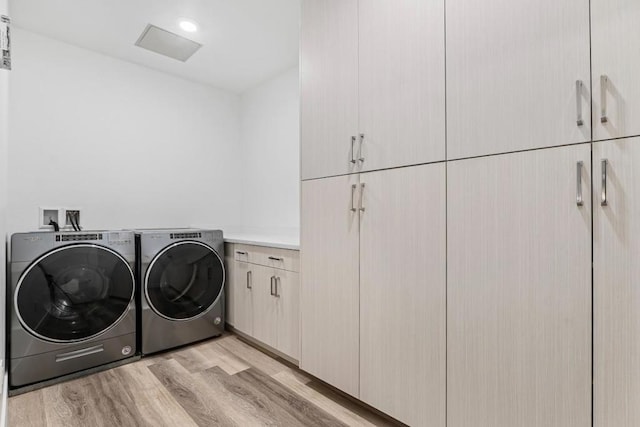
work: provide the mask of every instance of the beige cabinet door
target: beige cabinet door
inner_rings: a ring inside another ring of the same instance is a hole
[[[359,131],[362,136],[358,135],[358,158],[363,158],[361,170],[371,170],[445,160],[445,68],[444,35],[444,0],[359,0]]]
[[[359,266],[358,175],[347,175],[338,177],[302,182],[301,203],[301,279],[300,294],[301,340],[300,368],[355,397],[359,396]]]
[[[277,348],[277,299],[275,290],[277,273],[272,268],[256,265],[251,266],[254,275],[253,290],[253,333],[252,337],[274,348]]]
[[[640,64],[637,43],[640,38],[640,3],[636,0],[591,0],[592,44],[592,63],[594,140],[598,140],[640,135]]]
[[[640,425],[640,239],[640,188],[638,178],[640,171],[640,138],[594,143],[593,159],[594,163],[594,368],[594,427],[635,427]],[[602,206],[602,163],[606,159],[606,205]]]
[[[458,161],[448,163],[447,181],[448,201],[448,283],[447,394],[449,427],[585,427],[591,424],[591,248],[590,145],[573,146]],[[583,204],[579,206],[578,195],[580,187]],[[583,162],[578,176],[577,162]]]
[[[480,1],[446,0],[447,120],[447,157],[452,159],[562,145],[590,141],[590,74],[589,0],[486,0]],[[582,126],[578,125],[578,116],[582,117]],[[576,84],[577,80],[583,83],[579,88]]]
[[[300,331],[299,325],[300,321],[299,314],[299,273],[282,270],[276,270],[275,273],[277,280],[276,290],[277,306],[277,349],[287,355],[297,360],[299,359]]]
[[[233,282],[231,291],[233,294],[233,305],[232,309],[233,313],[233,324],[234,328],[248,335],[253,335],[253,323],[254,319],[253,315],[254,305],[253,298],[255,278],[254,271],[255,266],[244,262],[233,261]]]
[[[337,175],[352,172],[359,166],[352,148],[357,143],[356,139],[358,122],[358,0],[302,0],[300,37],[301,141],[301,177],[307,179]]]
[[[365,185],[363,201],[365,209],[361,214],[360,299],[360,399],[409,425],[445,427],[446,369],[446,205],[445,164],[439,163],[361,174],[360,181]]]

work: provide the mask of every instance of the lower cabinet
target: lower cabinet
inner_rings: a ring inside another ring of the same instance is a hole
[[[301,257],[302,274],[301,291],[301,368],[409,425],[444,427],[446,404],[446,243],[445,164],[440,163],[302,182]]]
[[[448,374],[447,395],[448,427],[582,427],[591,425],[592,292],[591,287],[591,150],[589,144],[449,162],[447,176],[448,202],[447,368]]]
[[[246,245],[228,245],[227,250],[236,254],[235,259],[229,261],[228,269],[232,270],[231,279],[228,283],[229,302],[228,307],[230,324],[238,331],[295,360],[299,360],[299,273],[280,268],[243,261],[242,259],[251,259],[257,262],[262,258],[250,256],[265,250],[261,247],[253,251]],[[284,265],[288,265],[289,258],[271,255],[271,259],[265,256],[265,263],[275,260]]]

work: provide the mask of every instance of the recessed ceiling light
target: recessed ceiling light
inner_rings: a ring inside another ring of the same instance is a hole
[[[185,19],[183,19],[179,21],[179,25],[181,29],[185,31],[190,33],[195,32],[199,29],[198,28],[197,24],[193,21]]]

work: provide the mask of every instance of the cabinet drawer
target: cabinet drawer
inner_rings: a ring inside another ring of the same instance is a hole
[[[234,251],[234,260],[242,262],[246,262],[284,270],[299,272],[299,251],[275,248],[262,247],[258,246],[236,244]]]

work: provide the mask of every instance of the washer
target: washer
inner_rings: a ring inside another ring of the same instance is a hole
[[[224,291],[225,277],[223,232],[218,230],[173,229],[175,230],[135,230],[139,253],[139,277],[141,350],[143,354],[149,354],[220,335],[224,332]]]
[[[14,234],[11,238],[10,291],[8,302],[10,313],[9,351],[10,355],[9,384],[13,388],[39,382],[112,362],[132,356],[136,353],[136,314],[134,296],[136,287],[134,275],[135,259],[135,238],[133,232],[84,231],[80,232],[39,232]]]

